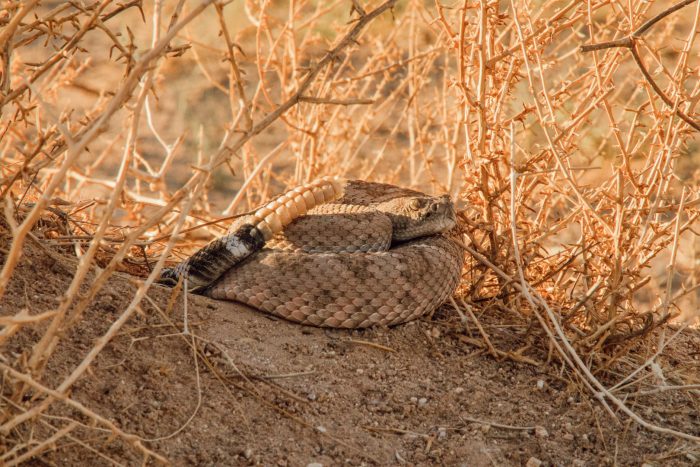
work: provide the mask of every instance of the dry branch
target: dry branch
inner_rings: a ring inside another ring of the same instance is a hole
[[[629,49],[638,67],[645,79],[667,106],[677,115],[692,127],[700,132],[700,124],[685,113],[666,95],[653,78],[644,64],[639,54],[637,47],[637,40],[643,36],[651,27],[672,13],[695,2],[697,0],[684,0],[663,11],[646,22],[626,37],[620,39],[594,44],[582,45],[580,48],[581,52],[588,52],[620,47]]]

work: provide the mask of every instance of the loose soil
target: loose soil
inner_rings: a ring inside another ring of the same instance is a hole
[[[554,362],[537,366],[508,359],[497,359],[467,341],[480,338],[476,329],[466,330],[448,308],[430,318],[389,329],[357,331],[324,330],[278,321],[244,307],[196,296],[188,297],[189,336],[183,335],[183,297],[168,311],[169,290],[155,285],[142,305],[72,389],[71,397],[107,418],[176,465],[421,465],[538,465],[536,459],[547,465],[696,465],[700,460],[700,446],[644,430],[620,414],[616,421],[601,405],[569,378],[569,372]],[[139,464],[144,456],[127,443],[96,427],[86,417],[57,402],[40,421],[20,426],[0,444],[0,450],[9,449],[20,440],[45,439],[67,423],[65,416],[85,424],[54,444],[56,449],[30,461],[31,465],[109,465],[111,461],[127,465]],[[54,388],[78,365],[96,341],[125,310],[136,289],[137,280],[120,273],[98,295],[77,325],[67,333],[50,361],[41,382]],[[74,260],[49,254],[30,241],[8,291],[0,304],[0,315],[11,315],[26,307],[34,314],[54,309],[73,276]],[[671,392],[627,399],[629,405],[650,421],[700,436],[699,396],[686,392]],[[682,333],[664,361],[665,371],[680,375],[700,375],[700,337],[697,330]],[[45,328],[37,327],[15,336],[3,351],[7,362],[22,361]],[[481,317],[496,346],[507,348],[510,337],[526,331],[508,325],[508,316]],[[195,363],[192,341],[201,354]],[[42,397],[33,391],[25,397],[25,408],[31,396]],[[2,389],[9,394],[6,378]]]

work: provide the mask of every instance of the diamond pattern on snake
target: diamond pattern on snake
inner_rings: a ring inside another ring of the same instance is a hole
[[[240,302],[261,311],[301,324],[338,328],[364,328],[375,325],[394,325],[410,321],[433,311],[453,294],[460,280],[465,254],[456,237],[456,218],[453,205],[448,196],[435,197],[392,185],[334,178],[325,178],[289,191],[251,214],[238,218],[225,236],[215,240],[172,269],[165,270],[159,282],[173,286],[181,277],[187,278],[189,290],[217,299]]]

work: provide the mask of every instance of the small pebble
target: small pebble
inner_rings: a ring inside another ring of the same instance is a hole
[[[483,424],[480,426],[480,430],[483,434],[487,434],[491,429],[491,425],[487,424]]]
[[[536,437],[541,438],[545,438],[549,436],[548,432],[544,427],[540,426],[535,426],[535,433]]]
[[[323,464],[314,462],[312,463],[308,463],[306,467],[323,467]]]
[[[425,397],[418,399],[418,406],[421,407],[425,406],[426,405],[428,401],[427,398],[423,398]]]
[[[460,394],[464,392],[466,390],[462,387],[458,387],[454,389],[454,393],[456,394]]]
[[[440,442],[441,441],[445,440],[447,437],[447,432],[446,428],[442,427],[438,427],[437,433],[438,431],[437,438]]]
[[[324,427],[322,426],[318,426],[317,425],[316,430],[321,433],[326,433],[327,431],[328,430]]]
[[[542,465],[542,461],[534,457],[530,457],[525,465],[527,467],[539,467]]]
[[[536,384],[538,390],[542,390],[544,388],[545,382],[542,380],[538,380]]]
[[[414,396],[409,399],[411,403],[412,403],[416,404],[418,400],[418,398]]]
[[[307,395],[308,400],[313,401],[315,401],[317,399],[317,395],[313,392],[312,392]]]
[[[573,441],[574,439],[574,435],[570,433],[566,433],[563,435],[563,439],[567,441]]]
[[[243,453],[244,458],[249,459],[251,459],[253,455],[253,450],[250,448],[246,448]]]

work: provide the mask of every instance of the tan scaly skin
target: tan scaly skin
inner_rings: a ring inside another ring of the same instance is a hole
[[[390,185],[333,179],[326,179],[288,193],[232,226],[232,233],[206,246],[189,259],[189,278],[196,277],[200,291],[211,298],[241,302],[262,311],[299,323],[324,327],[363,328],[377,324],[394,325],[415,319],[434,310],[454,292],[460,280],[464,257],[463,249],[452,238],[456,223],[453,207],[448,197],[431,197],[421,193]],[[249,246],[252,251],[226,265],[236,248],[223,248],[224,240],[234,238],[239,242],[245,236],[265,238],[264,247]],[[310,199],[317,191],[325,192],[324,198],[316,196],[317,205],[303,211],[294,200],[296,195]],[[261,218],[271,229],[264,236],[259,229]],[[292,213],[276,208],[297,204],[296,212]],[[280,222],[268,217],[270,211],[276,211]]]
[[[335,200],[343,195],[344,180],[334,177],[326,177],[316,181],[291,190],[256,210],[253,214],[241,217],[231,227],[228,234],[211,242],[174,268],[164,270],[158,282],[164,285],[174,286],[183,277],[187,278],[188,291],[199,292],[210,285],[227,271],[264,247],[265,243],[281,232],[293,220],[300,217],[318,205]]]

